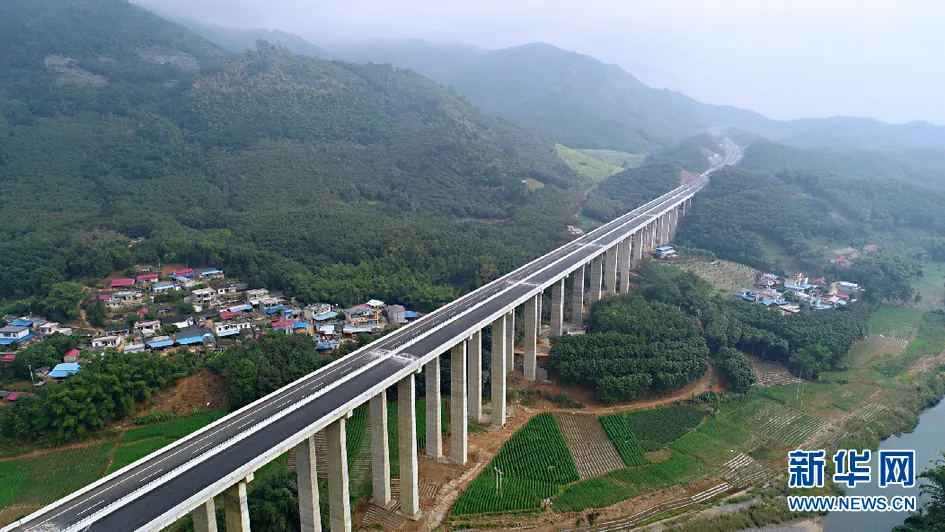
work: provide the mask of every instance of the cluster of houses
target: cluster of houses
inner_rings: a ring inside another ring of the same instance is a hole
[[[868,244],[861,249],[863,250],[857,250],[851,247],[834,250],[833,254],[836,256],[828,261],[832,264],[840,266],[849,266],[862,256],[868,254],[878,251],[878,246],[874,244]]]
[[[278,293],[259,288],[250,289],[246,284],[226,279],[223,271],[214,268],[198,269],[187,268],[173,271],[164,281],[158,273],[143,272],[135,277],[113,279],[94,297],[103,302],[112,313],[112,323],[102,331],[69,328],[34,317],[5,316],[8,325],[0,329],[0,346],[14,344],[24,346],[56,333],[88,337],[92,351],[110,349],[128,352],[165,350],[170,348],[219,349],[246,339],[276,332],[311,336],[318,350],[330,351],[359,334],[378,332],[391,325],[403,325],[421,317],[418,313],[374,299],[350,308],[343,308],[325,303],[302,306]],[[65,378],[79,371],[77,353],[65,355],[63,363],[49,370],[48,377],[54,379]],[[181,300],[193,305],[194,313],[179,314],[179,300],[169,303],[156,303],[155,297],[172,291],[185,293]],[[3,354],[2,363],[15,361],[15,352]]]
[[[827,310],[842,307],[858,300],[863,289],[857,284],[844,281],[829,283],[822,277],[811,281],[800,272],[792,277],[783,277],[770,273],[766,273],[759,276],[753,289],[742,289],[735,291],[735,296],[752,303],[756,303],[778,311],[784,315],[795,314],[805,309],[816,310]]]

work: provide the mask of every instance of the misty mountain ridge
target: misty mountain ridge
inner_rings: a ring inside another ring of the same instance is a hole
[[[888,149],[918,147],[945,149],[945,127],[919,121],[895,125],[868,118],[844,117],[810,118],[787,121],[772,120],[758,113],[728,105],[706,104],[675,91],[650,87],[617,65],[604,63],[590,56],[564,50],[548,43],[533,43],[497,50],[485,50],[466,45],[434,43],[420,40],[386,40],[346,43],[325,43],[337,58],[357,62],[379,62],[413,70],[452,87],[485,110],[526,127],[545,132],[563,144],[580,148],[603,148],[646,153],[656,151],[712,128],[738,128],[768,139],[804,148],[859,149]]]

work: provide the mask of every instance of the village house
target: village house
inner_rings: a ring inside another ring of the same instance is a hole
[[[390,323],[401,325],[406,323],[406,319],[405,314],[406,310],[403,306],[399,305],[392,305],[387,308],[386,312],[387,318]]]
[[[283,311],[285,307],[284,307],[282,298],[270,296],[266,296],[258,300],[259,308],[268,315],[272,315]]]
[[[145,343],[142,341],[134,341],[125,344],[122,351],[126,353],[140,352],[145,350]]]
[[[126,288],[131,287],[135,285],[135,279],[131,278],[120,278],[118,279],[114,279],[109,283],[110,288]]]
[[[0,345],[8,345],[15,342],[18,343],[23,343],[35,337],[30,331],[29,327],[16,325],[6,325],[0,329]]]
[[[269,294],[268,290],[264,289],[250,289],[245,292],[246,300],[250,305],[257,306],[260,304],[260,300],[264,298]]]
[[[356,328],[379,325],[380,321],[380,308],[376,306],[372,306],[368,304],[362,304],[344,310],[347,322]]]
[[[124,340],[124,336],[111,335],[113,336],[106,336],[93,339],[91,344],[92,348],[97,350],[109,348],[114,348],[120,351],[123,345]]]
[[[155,273],[144,273],[146,274],[136,275],[135,280],[136,284],[140,286],[143,285],[147,285],[159,281],[159,274]]]
[[[105,327],[105,334],[109,336],[128,336],[131,332],[131,328],[126,324],[121,323],[117,323]]]
[[[132,305],[140,302],[142,298],[142,292],[135,290],[133,291],[121,291],[112,293],[110,298],[106,303],[107,306],[114,309]]]
[[[62,363],[58,364],[48,373],[48,377],[53,380],[60,381],[78,373],[80,369],[79,363]]]
[[[81,352],[77,349],[72,349],[68,351],[63,355],[63,362],[68,363],[72,363],[77,362]]]
[[[241,292],[247,288],[247,285],[242,283],[228,283],[216,287],[217,295],[221,297],[239,297]]]
[[[180,290],[179,286],[173,282],[169,281],[161,281],[155,283],[151,285],[151,291],[156,294],[165,293],[169,292],[173,290]]]
[[[214,333],[220,338],[239,334],[244,330],[252,328],[252,324],[246,320],[231,320],[233,321],[221,322],[214,322]]]
[[[173,346],[174,340],[169,336],[157,336],[147,341],[146,345],[150,349],[155,350],[159,350],[167,348]]]
[[[220,279],[224,279],[224,272],[218,269],[214,268],[208,268],[197,271],[199,278],[205,280]]]
[[[202,328],[188,331],[182,331],[174,335],[175,342],[179,345],[184,346],[189,346],[206,345],[207,343],[215,338],[212,330],[208,328]]]
[[[656,248],[655,252],[658,258],[661,259],[669,258],[675,256],[677,253],[673,247],[673,246],[666,245],[662,246]]]
[[[196,304],[205,305],[211,304],[212,302],[216,300],[217,292],[215,289],[209,288],[201,288],[193,291],[190,296],[192,303]]]
[[[185,268],[187,269],[173,270],[170,278],[175,280],[182,279],[188,279],[192,278],[196,276],[194,269],[190,268]]]
[[[183,315],[173,315],[175,316],[170,316],[163,319],[162,323],[169,326],[173,326],[179,329],[183,329],[185,328],[194,326],[195,322],[193,316]]]
[[[36,328],[37,331],[40,335],[47,336],[51,335],[57,332],[60,328],[60,323],[56,322],[46,322]]]
[[[161,331],[161,320],[148,320],[135,323],[134,328],[134,332],[147,337],[153,336]]]
[[[320,316],[331,312],[331,305],[324,303],[318,303],[309,305],[303,308],[303,314],[306,320],[314,320],[316,316]]]

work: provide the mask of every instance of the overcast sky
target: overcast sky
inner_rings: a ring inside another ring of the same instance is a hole
[[[623,0],[399,0],[137,0],[141,3],[184,14],[200,21],[238,27],[262,27],[296,33],[318,45],[340,39],[405,37],[468,43],[491,49],[541,41],[617,64],[652,86],[674,89],[705,102],[739,106],[781,119],[843,115],[874,117],[891,123],[922,119],[945,125],[945,106],[942,102],[945,73],[943,66],[945,3],[926,0]]]

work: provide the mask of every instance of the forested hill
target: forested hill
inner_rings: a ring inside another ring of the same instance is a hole
[[[557,158],[553,142],[489,116],[427,78],[386,66],[320,61],[262,43],[258,50],[237,56],[123,0],[5,0],[0,11],[0,298],[42,297],[51,284],[67,278],[97,278],[135,264],[182,263],[219,265],[248,281],[312,300],[351,302],[377,296],[427,309],[558,244],[580,202],[586,183]],[[528,178],[545,186],[533,191],[522,181]],[[132,237],[147,237],[143,244],[128,246]]]
[[[494,51],[477,50],[466,47],[409,41],[381,41],[355,44],[326,46],[333,54],[350,60],[384,62],[415,70],[453,87],[485,110],[531,129],[546,132],[559,142],[572,147],[612,149],[637,153],[650,153],[707,130],[712,125],[751,124],[767,120],[758,114],[729,107],[707,105],[676,92],[651,88],[618,66],[605,64],[594,58],[565,50],[541,42]]]

